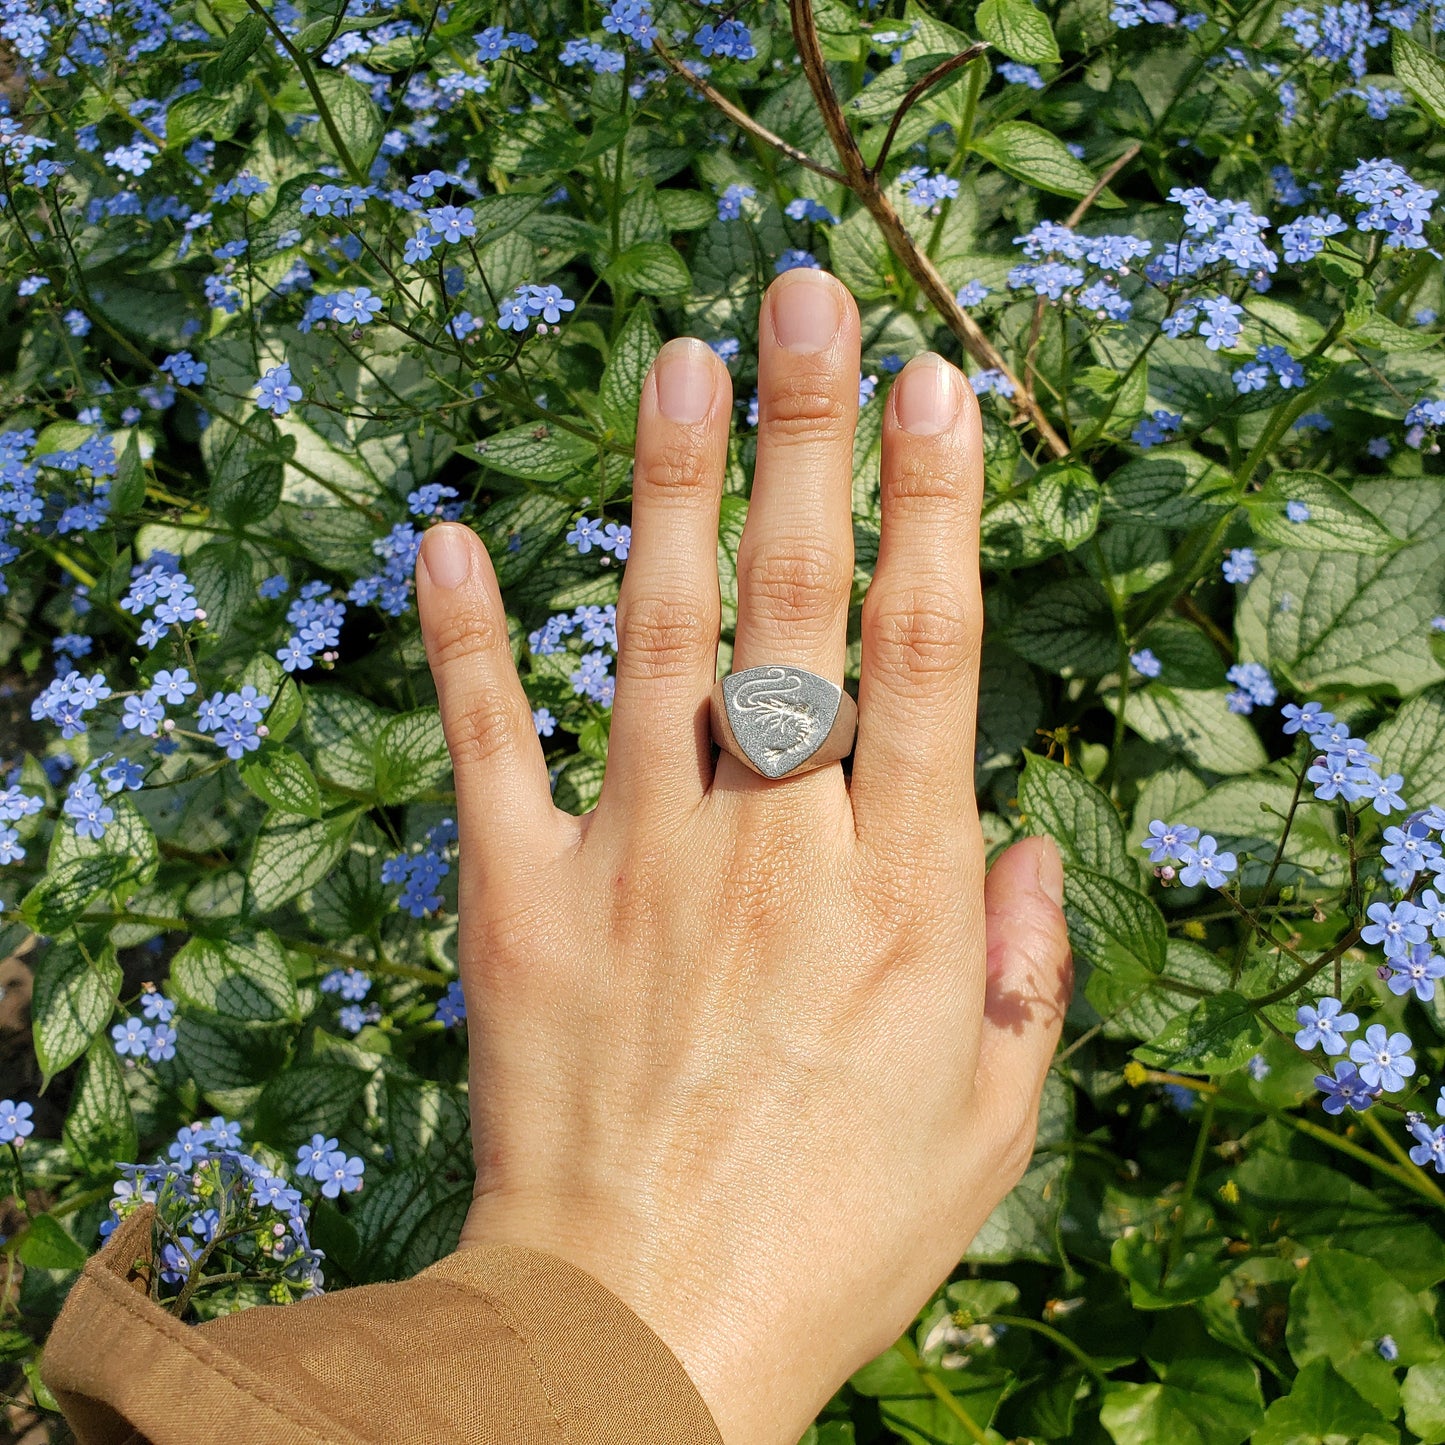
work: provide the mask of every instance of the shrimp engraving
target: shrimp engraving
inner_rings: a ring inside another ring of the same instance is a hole
[[[795,752],[808,751],[821,725],[815,709],[795,696],[802,690],[803,679],[781,667],[770,667],[766,677],[751,680],[739,687],[733,704],[738,710],[755,716],[762,733],[762,751],[774,765]]]

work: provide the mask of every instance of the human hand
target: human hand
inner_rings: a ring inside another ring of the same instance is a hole
[[[1039,1097],[1070,990],[1059,855],[1047,839],[1015,844],[987,875],[972,785],[981,606],[977,558],[983,463],[978,405],[961,373],[935,355],[912,359],[890,390],[883,430],[881,547],[863,610],[858,733],[850,780],[838,764],[768,782],[725,753],[713,764],[708,717],[720,621],[715,545],[732,394],[727,370],[702,342],[679,338],[661,349],[640,399],[630,555],[619,599],[617,682],[604,787],[595,810],[579,819],[555,809],[487,551],[466,527],[442,524],[426,533],[417,574],[422,625],[455,768],[460,835],[460,964],[468,1011],[477,1187],[461,1244],[518,1244],[553,1252],[593,1275],[651,1326],[686,1367],[729,1445],[793,1445],[841,1382],[903,1332],[1031,1158]],[[734,671],[779,660],[841,681],[853,564],[851,454],[858,402],[859,318],[851,295],[826,273],[796,269],[774,281],[761,307],[757,468],[740,556]]]

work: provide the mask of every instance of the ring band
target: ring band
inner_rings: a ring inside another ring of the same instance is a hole
[[[839,686],[813,673],[784,664],[768,664],[729,674],[715,684],[711,700],[712,735],[718,746],[764,778],[777,779],[810,771],[846,757],[851,752],[856,734],[857,703]]]

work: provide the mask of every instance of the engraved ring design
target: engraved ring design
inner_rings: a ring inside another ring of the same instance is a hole
[[[712,734],[719,747],[765,778],[777,779],[809,771],[846,757],[852,749],[856,731],[857,707],[853,698],[839,686],[811,672],[782,664],[768,664],[729,674],[715,684],[711,701]]]

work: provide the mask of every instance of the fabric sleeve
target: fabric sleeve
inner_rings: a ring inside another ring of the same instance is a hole
[[[150,1259],[152,1207],[147,1206],[122,1223],[80,1274],[46,1346],[41,1371],[82,1445],[374,1445],[399,1441],[461,1445],[722,1445],[705,1403],[668,1347],[639,1317],[589,1275],[554,1255],[510,1245],[461,1250],[405,1282],[356,1287],[282,1306],[260,1306],[199,1325],[184,1325],[149,1299],[137,1270]]]

